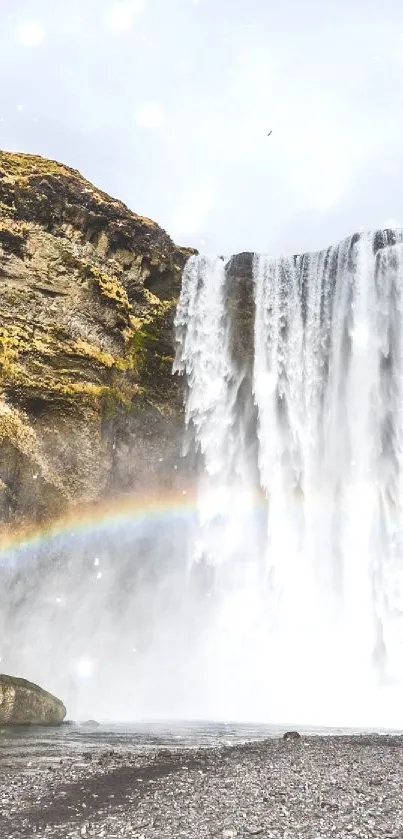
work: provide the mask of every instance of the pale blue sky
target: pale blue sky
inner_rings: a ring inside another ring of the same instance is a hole
[[[0,147],[42,154],[72,165],[100,187],[125,201],[132,209],[155,219],[179,242],[212,252],[226,253],[249,249],[280,253],[326,247],[354,230],[403,223],[403,3],[399,0],[185,0],[19,0],[0,0]]]

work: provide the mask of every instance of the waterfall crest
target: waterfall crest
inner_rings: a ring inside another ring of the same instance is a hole
[[[340,697],[340,692],[388,691],[388,684],[403,685],[403,516],[403,235],[388,232],[355,236],[324,252],[288,259],[254,255],[252,263],[252,309],[254,342],[251,365],[234,353],[232,337],[239,328],[231,301],[231,263],[194,256],[187,262],[176,320],[177,354],[174,368],[186,377],[186,421],[188,434],[199,457],[199,526],[195,535],[193,560],[213,567],[216,609],[212,614],[205,666],[215,669],[211,679],[242,702],[252,687],[266,709],[276,716],[296,715],[299,705],[289,697],[297,685],[305,710]]]

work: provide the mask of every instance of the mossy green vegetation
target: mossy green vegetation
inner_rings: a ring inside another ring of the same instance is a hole
[[[94,266],[89,267],[89,273],[94,282],[94,284],[99,290],[102,295],[109,300],[115,302],[118,306],[130,311],[131,308],[126,291],[117,278],[107,274]]]

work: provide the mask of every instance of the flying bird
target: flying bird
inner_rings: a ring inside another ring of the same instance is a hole
[[[267,135],[268,137],[272,134],[272,130],[270,130]]]

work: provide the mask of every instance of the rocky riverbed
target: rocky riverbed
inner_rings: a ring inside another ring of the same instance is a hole
[[[383,839],[403,836],[403,737],[370,735],[366,736],[303,737],[299,740],[271,739],[257,743],[216,748],[193,748],[132,750],[124,746],[106,750],[81,751],[64,757],[51,753],[48,759],[32,756],[27,760],[22,754],[15,760],[0,759],[1,806],[0,813],[0,834],[3,839],[28,839],[51,836],[56,839],[89,837],[151,839],[245,839],[255,836],[264,839],[320,839],[354,837]]]

